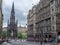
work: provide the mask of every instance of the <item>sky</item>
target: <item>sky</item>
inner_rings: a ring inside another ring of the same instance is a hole
[[[39,2],[39,0],[3,0],[3,3],[2,3],[2,13],[3,13],[3,27],[7,27],[7,23],[10,18],[10,15],[11,15],[11,8],[12,8],[12,5],[14,1],[14,6],[16,7],[14,9],[15,9],[15,18],[16,18],[16,20],[18,20],[18,26],[22,25],[21,26],[26,26],[27,23],[27,15],[28,15],[28,11],[29,11],[29,9],[31,9],[33,7],[33,5],[36,5]],[[33,4],[33,5],[32,4]]]

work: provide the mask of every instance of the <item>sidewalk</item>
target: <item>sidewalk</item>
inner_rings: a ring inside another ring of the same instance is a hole
[[[60,45],[57,43],[43,43],[43,45]]]

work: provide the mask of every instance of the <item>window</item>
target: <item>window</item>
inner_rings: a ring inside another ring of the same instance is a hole
[[[53,32],[54,30],[54,25],[53,27]]]
[[[60,4],[60,0],[58,0],[58,4]]]
[[[53,11],[54,11],[53,7],[52,10]]]
[[[51,14],[53,14],[54,8],[52,5],[51,10]]]
[[[54,0],[51,0],[51,4],[55,3],[54,2]]]

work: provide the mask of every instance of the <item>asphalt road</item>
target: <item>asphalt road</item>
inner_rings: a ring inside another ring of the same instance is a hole
[[[25,40],[19,40],[17,41],[12,41],[9,43],[5,42],[1,45],[41,45],[39,42],[29,42]],[[43,43],[42,45],[56,45],[58,44],[53,43],[49,44],[48,42],[47,44]]]
[[[5,42],[1,44],[3,45],[41,45],[39,43],[31,42],[29,42],[25,40],[19,40],[17,41],[12,41],[9,43]]]

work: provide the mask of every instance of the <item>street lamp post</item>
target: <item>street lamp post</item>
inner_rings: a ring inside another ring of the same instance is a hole
[[[43,44],[43,30],[41,28],[41,45]]]

